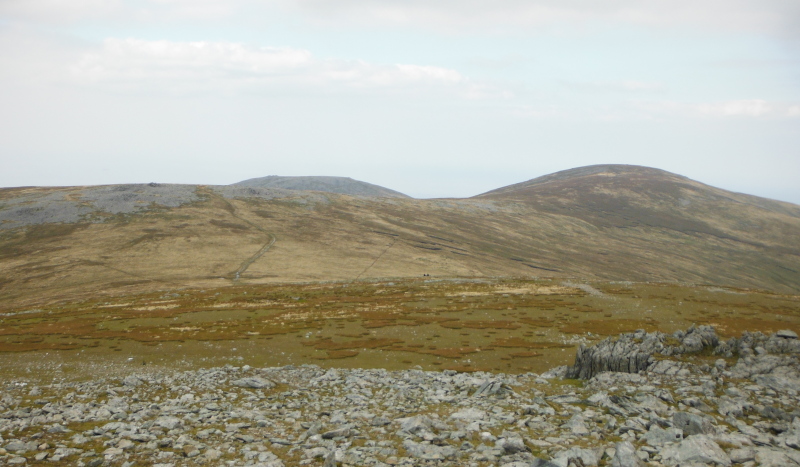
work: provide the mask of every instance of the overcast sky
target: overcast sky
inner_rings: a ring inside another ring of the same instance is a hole
[[[224,184],[266,175],[345,175],[420,197],[464,197],[564,169],[600,163],[638,164],[660,168],[726,189],[800,203],[800,0],[0,0],[0,186],[97,184],[141,182]]]

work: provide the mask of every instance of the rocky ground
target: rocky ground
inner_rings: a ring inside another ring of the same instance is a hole
[[[543,375],[406,371],[323,369],[313,366],[271,368],[225,367],[173,373],[151,370],[109,379],[38,386],[0,378],[0,464],[97,465],[185,465],[336,466],[439,465],[524,467],[543,466],[745,465],[782,466],[800,465],[800,340],[789,330],[768,336],[757,333],[726,341],[719,340],[710,327],[669,334],[637,332],[579,350],[575,366],[557,368]]]

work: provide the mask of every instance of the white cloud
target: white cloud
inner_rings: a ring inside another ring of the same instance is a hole
[[[224,1],[216,0],[149,0],[149,5],[147,4],[140,10],[140,14],[144,16],[161,13],[166,13],[171,16],[176,17],[203,18],[215,19],[232,14],[238,9],[243,2],[234,0],[228,0]]]
[[[219,42],[181,42],[110,38],[104,41],[101,48],[85,55],[70,69],[76,82],[94,86],[106,86],[116,90],[154,89],[181,94],[214,91],[232,92],[288,86],[326,90],[375,90],[399,92],[433,91],[468,98],[497,97],[505,94],[485,84],[474,82],[454,70],[442,67],[407,64],[381,65],[358,60],[319,59],[308,50],[291,48],[251,47],[239,43]]]
[[[658,92],[666,90],[663,83],[655,82],[648,82],[633,80],[621,80],[619,81],[561,81],[562,85],[571,89],[594,92]]]
[[[426,27],[437,30],[455,30],[472,33],[482,29],[501,31],[516,27],[524,29],[551,25],[575,24],[580,26],[595,23],[617,23],[664,27],[693,27],[790,35],[797,38],[800,33],[800,3],[796,0],[493,0],[336,0],[169,0],[2,0],[0,4],[0,18],[67,22],[90,18],[134,19],[145,22],[184,18],[216,19],[226,16],[245,15],[249,23],[258,22],[258,16],[270,18],[276,10],[295,11],[317,22],[348,26],[357,25],[373,27],[387,25]]]
[[[662,115],[675,115],[687,117],[716,118],[795,118],[800,117],[800,105],[795,103],[767,101],[762,99],[742,99],[717,102],[695,103],[669,101],[640,103],[635,104],[640,109]]]
[[[91,19],[113,20],[150,22],[184,18],[218,19],[235,13],[247,4],[247,0],[1,0],[0,5],[0,18],[50,23],[68,23]]]
[[[732,116],[759,117],[775,114],[778,110],[776,106],[760,99],[752,99],[748,100],[739,100],[708,104],[707,103],[694,106],[695,110],[702,115],[713,116],[721,116],[725,117]]]
[[[321,21],[376,23],[407,25],[426,25],[436,28],[461,29],[473,31],[475,27],[501,28],[505,26],[540,26],[557,23],[571,23],[612,22],[654,26],[697,26],[703,28],[734,30],[756,30],[769,33],[779,30],[797,35],[796,27],[800,27],[800,3],[795,0],[533,0],[440,0],[433,2],[426,0],[340,0],[336,2],[325,0],[288,0],[283,3],[296,6]]]
[[[3,0],[0,4],[0,18],[55,22],[69,22],[89,18],[108,17],[121,11],[124,7],[123,0]]]

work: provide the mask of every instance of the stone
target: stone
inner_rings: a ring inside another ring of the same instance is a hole
[[[732,463],[737,464],[742,464],[746,462],[753,461],[755,460],[755,450],[751,448],[740,448],[736,449],[732,449],[728,454],[730,459]]]
[[[695,466],[734,463],[748,467],[800,465],[800,340],[749,332],[713,347],[715,335],[702,327],[670,336],[640,331],[609,343],[654,350],[655,362],[639,373],[601,371],[581,385],[547,383],[540,375],[442,372],[417,370],[391,371],[376,369],[324,369],[311,365],[246,370],[232,366],[171,372],[163,369],[136,375],[138,386],[124,385],[125,374],[75,382],[55,382],[39,389],[47,395],[30,396],[30,386],[6,384],[0,398],[0,461],[96,466],[101,465],[254,465],[262,467],[359,465],[503,465],[507,467],[617,465]],[[282,384],[283,392],[269,395],[259,390],[229,388],[230,382],[254,372],[263,380]],[[680,363],[669,358],[700,347],[739,361],[695,362],[690,356]],[[528,447],[548,456],[551,460],[534,458]],[[565,376],[566,366],[546,376]]]
[[[559,453],[550,461],[560,467],[568,467],[570,463],[575,461],[576,465],[579,461],[584,467],[597,467],[601,456],[596,450],[574,447]]]
[[[668,466],[672,462],[679,464],[695,463],[716,464],[726,467],[730,466],[732,463],[729,457],[712,439],[705,435],[699,434],[689,436],[682,441],[679,445],[670,445],[665,447],[661,452],[662,458]]]
[[[452,446],[440,446],[429,444],[417,443],[411,440],[404,440],[403,446],[409,455],[414,458],[424,460],[443,460],[455,457],[456,451]]]
[[[656,424],[653,424],[643,438],[649,446],[662,446],[665,444],[679,442],[683,439],[683,430],[676,428],[663,429]]]
[[[589,433],[588,429],[581,414],[575,414],[569,421],[565,423],[562,427],[570,430],[572,434],[581,436]]]
[[[504,455],[509,455],[518,453],[523,452],[528,452],[529,450],[522,438],[518,436],[504,438],[498,439],[497,445],[503,452]]]
[[[129,450],[134,448],[135,444],[135,443],[127,439],[123,439],[118,442],[116,447],[125,450]]]
[[[529,467],[560,467],[556,464],[550,461],[539,458],[534,457],[534,458],[530,463],[526,464]]]
[[[164,428],[168,430],[173,430],[182,426],[184,421],[176,417],[168,416],[163,416],[158,418],[154,421],[154,425]]]
[[[230,382],[235,386],[247,388],[262,389],[266,388],[267,389],[273,388],[276,385],[273,382],[260,377],[247,377],[239,379]]]
[[[206,459],[210,461],[214,461],[220,459],[222,456],[222,452],[216,449],[211,448],[213,449],[207,449],[203,455]]]
[[[796,332],[789,330],[779,330],[776,334],[777,337],[787,339],[798,339],[798,335]]]
[[[196,457],[200,455],[200,452],[197,446],[190,444],[185,444],[183,447],[183,455],[188,458],[192,458]]]
[[[715,434],[716,430],[712,424],[707,418],[694,414],[683,412],[677,412],[673,414],[673,423],[674,427],[681,430],[684,436],[688,437],[688,436],[700,434]]]
[[[322,467],[336,467],[336,458],[335,454],[336,454],[335,450],[331,450],[325,457]]]
[[[800,450],[800,435],[789,435],[791,436],[787,436],[784,442],[789,447]],[[796,421],[799,418],[795,418]]]
[[[349,437],[351,433],[351,428],[348,424],[333,430],[328,431],[322,434],[322,439],[327,439],[342,438]]]
[[[425,433],[430,432],[431,426],[431,421],[428,417],[422,416],[416,416],[412,417],[409,417],[397,419],[396,422],[400,424],[400,430],[406,433],[421,436]]]
[[[793,451],[782,451],[777,449],[764,447],[756,448],[755,462],[760,467],[784,467],[800,465],[800,453]]]
[[[113,447],[114,448],[109,448],[103,451],[103,455],[107,458],[112,458],[123,454],[123,450],[119,448]]]
[[[390,424],[391,420],[385,417],[383,417],[377,416],[379,417],[375,417],[370,420],[370,425],[375,426],[385,426]]]
[[[135,387],[139,386],[142,382],[138,377],[131,375],[126,377],[125,377],[122,382],[123,386],[134,387]]]
[[[718,406],[718,412],[724,416],[743,417],[745,409],[748,404],[744,401],[732,399],[727,397],[723,397],[719,399]]]
[[[708,347],[714,348],[720,343],[712,326],[691,327],[682,337],[682,345],[678,347],[670,347],[665,344],[667,335],[659,332],[649,333],[642,331],[620,335],[617,339],[608,338],[592,346],[588,347],[582,344],[577,351],[575,362],[566,372],[566,378],[589,379],[598,374],[607,371],[629,373],[637,373],[647,369],[652,366],[659,372],[669,374],[671,370],[658,363],[652,356],[657,352],[664,354],[674,355],[699,352]]]
[[[23,453],[28,451],[32,451],[37,449],[36,443],[27,443],[20,441],[14,440],[16,441],[12,441],[4,446],[5,450],[10,451],[8,452]]]
[[[473,395],[473,397],[485,396],[498,395],[503,395],[512,392],[511,388],[499,381],[487,381],[482,384],[478,388]]]
[[[486,412],[477,408],[471,407],[470,408],[466,408],[456,412],[450,415],[451,419],[471,422],[473,421],[484,420],[487,416]]]
[[[759,385],[781,392],[785,392],[788,390],[797,390],[800,386],[800,378],[783,376],[778,374],[758,374],[753,377],[753,380]]]

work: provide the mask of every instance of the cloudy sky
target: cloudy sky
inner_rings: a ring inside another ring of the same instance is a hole
[[[726,189],[800,203],[800,3],[796,0],[31,0],[0,0],[0,186],[157,182],[223,184],[265,175],[339,175],[375,183],[418,197],[468,196],[560,170],[599,163],[639,164],[668,170]]]

